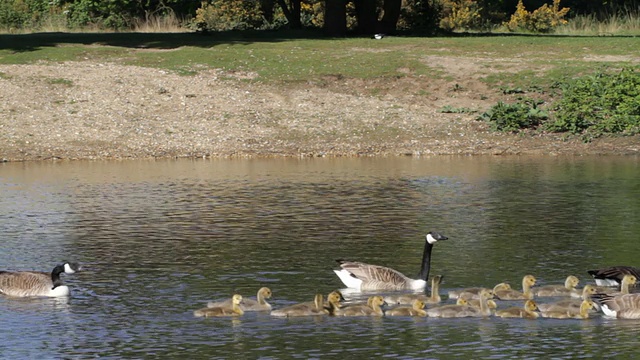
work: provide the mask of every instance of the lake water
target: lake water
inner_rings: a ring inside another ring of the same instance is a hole
[[[435,157],[429,158],[214,160],[12,163],[0,164],[0,195],[1,269],[49,271],[64,260],[82,262],[85,271],[62,277],[73,293],[69,299],[13,299],[0,297],[0,359],[96,358],[277,358],[378,357],[409,359],[444,358],[577,358],[629,357],[637,355],[640,321],[604,319],[598,316],[588,320],[429,319],[395,318],[312,318],[278,319],[263,313],[248,313],[240,318],[193,318],[193,311],[210,300],[230,297],[236,291],[252,297],[262,285],[272,288],[274,309],[344,287],[332,271],[339,257],[390,266],[413,277],[418,274],[426,231],[437,230],[450,238],[434,247],[431,274],[444,274],[443,291],[470,286],[490,286],[506,280],[518,289],[523,275],[532,273],[540,284],[561,283],[568,274],[578,275],[582,285],[590,282],[586,270],[615,264],[640,265],[640,159],[636,157],[539,158],[517,157]],[[349,294],[348,301],[366,299],[365,295]]]

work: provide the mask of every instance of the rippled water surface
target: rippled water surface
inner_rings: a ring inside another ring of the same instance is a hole
[[[413,277],[418,275],[425,233],[436,229],[450,238],[434,247],[431,274],[444,274],[443,295],[449,289],[508,281],[518,288],[523,274],[535,274],[540,284],[561,283],[568,274],[580,276],[583,285],[588,282],[586,270],[613,264],[640,265],[640,160],[636,157],[562,158],[440,157],[432,158],[82,162],[0,164],[0,231],[2,235],[0,268],[50,270],[64,259],[81,262],[85,271],[62,277],[73,290],[69,299],[13,299],[0,297],[1,358],[257,358],[316,358],[332,356],[383,356],[391,358],[574,358],[636,355],[640,322],[594,318],[587,320],[426,319],[398,318],[312,318],[280,319],[261,313],[248,313],[240,318],[194,318],[192,312],[210,300],[228,297],[235,291],[252,297],[261,285],[272,288],[274,308],[311,299],[316,292],[326,293],[343,286],[332,272],[339,257],[390,266]],[[350,301],[366,299],[366,294],[347,294]]]

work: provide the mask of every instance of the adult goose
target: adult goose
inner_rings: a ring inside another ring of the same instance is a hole
[[[610,317],[624,319],[640,319],[640,293],[634,293],[630,294],[623,294],[614,296],[603,294],[598,294],[594,296],[595,300],[599,304],[602,311],[605,316]]]
[[[640,268],[633,267],[629,266],[613,266],[592,270],[586,271],[595,279],[596,285],[603,286],[617,286],[621,285],[622,280],[625,275],[632,275],[636,277],[636,278],[640,278]]]
[[[219,317],[240,316],[244,314],[244,312],[241,308],[240,305],[243,299],[240,294],[234,294],[231,300],[231,306],[208,307],[197,310],[194,311],[194,317]]]
[[[0,271],[0,293],[12,297],[55,297],[70,296],[70,291],[67,285],[62,285],[60,277],[61,273],[72,274],[81,269],[78,264],[66,262],[66,263],[58,265],[49,273],[45,272],[29,271]]]
[[[422,267],[418,279],[412,279],[397,271],[387,267],[351,261],[341,260],[336,260],[340,264],[341,270],[334,270],[334,271],[346,287],[362,291],[377,290],[421,290],[425,289],[429,275],[432,249],[435,243],[439,241],[449,239],[445,236],[434,231],[427,233],[422,260]]]
[[[272,307],[266,300],[272,297],[272,291],[267,287],[263,287],[258,290],[256,300],[252,299],[244,298],[239,307],[244,311],[270,311]],[[232,305],[232,299],[228,299],[224,301],[214,302],[209,302],[206,307],[227,307]]]
[[[436,304],[441,302],[441,297],[439,294],[439,286],[442,280],[442,275],[437,275],[431,278],[431,293],[428,297],[425,293],[415,294],[405,294],[391,295],[385,296],[385,301],[389,304],[394,304],[403,305],[412,304],[416,300],[422,301],[426,304]]]

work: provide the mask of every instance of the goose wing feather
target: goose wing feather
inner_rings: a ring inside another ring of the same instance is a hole
[[[2,271],[0,274],[0,293],[10,296],[20,297],[37,296],[47,295],[53,287],[50,273],[30,271],[16,272],[10,272]]]
[[[603,294],[597,294],[594,296],[602,305],[606,305],[610,309],[617,312],[620,318],[624,312],[628,315],[638,313],[637,317],[632,318],[640,318],[640,293],[634,293],[632,294],[624,294],[615,296]]]
[[[343,269],[347,271],[353,276],[363,281],[362,289],[366,290],[367,287],[378,289],[401,289],[405,288],[411,279],[396,270],[382,266],[368,264],[360,262],[347,261],[339,260],[340,266]],[[375,284],[375,287],[371,286]]]
[[[605,280],[607,279],[616,280],[619,284],[624,276],[625,275],[633,275],[640,279],[640,268],[633,267],[629,266],[612,266],[604,268],[586,271],[595,279],[600,279]]]

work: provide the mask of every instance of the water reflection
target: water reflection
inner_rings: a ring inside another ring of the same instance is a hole
[[[85,271],[64,278],[74,293],[67,303],[49,299],[21,300],[0,298],[0,320],[8,335],[0,347],[3,357],[177,357],[311,358],[332,355],[438,358],[454,356],[500,358],[526,357],[563,358],[633,354],[635,341],[632,337],[640,322],[597,319],[587,321],[479,319],[361,319],[343,318],[275,319],[264,313],[247,314],[240,319],[193,319],[192,311],[210,300],[228,297],[237,291],[252,297],[261,285],[273,289],[272,304],[275,308],[310,299],[317,292],[327,293],[343,285],[333,273],[336,257],[387,265],[413,277],[419,270],[425,231],[440,230],[452,240],[435,246],[431,274],[444,274],[443,293],[452,288],[509,282],[518,286],[524,273],[534,273],[541,284],[560,283],[571,273],[587,281],[585,270],[618,263],[634,265],[640,251],[637,246],[640,183],[638,158],[435,158],[87,162],[0,164],[0,225],[3,235],[2,268],[47,270],[64,259],[85,263]],[[365,299],[367,294],[348,294],[351,302]]]

